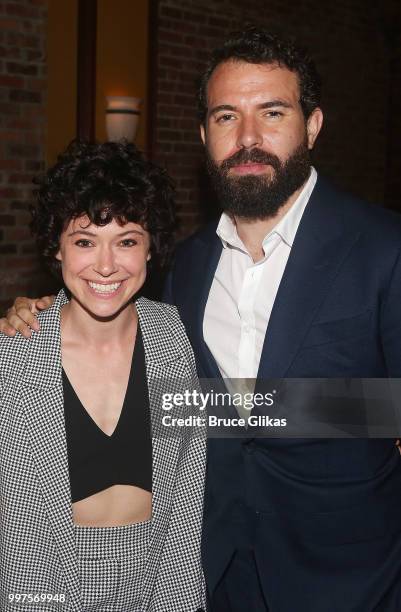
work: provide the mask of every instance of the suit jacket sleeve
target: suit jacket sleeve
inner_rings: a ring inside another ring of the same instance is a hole
[[[388,373],[388,377],[401,377],[401,275],[401,248],[394,266],[387,294],[384,299],[381,314],[381,333],[382,345]]]

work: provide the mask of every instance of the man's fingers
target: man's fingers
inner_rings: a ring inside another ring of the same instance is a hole
[[[15,314],[11,314],[9,310],[7,313],[7,321],[8,325],[7,329],[11,328],[16,331],[19,331],[25,338],[30,338],[32,334],[32,329],[34,329],[33,325],[28,324],[17,315]],[[35,318],[30,312],[30,315],[33,319],[32,324],[35,322]],[[8,335],[15,335],[8,333],[6,329],[5,332]]]
[[[15,335],[15,331],[19,331],[23,336],[27,338],[31,337],[32,330],[39,331],[40,327],[36,315],[40,311],[50,307],[54,301],[54,296],[44,296],[43,298],[37,299],[31,299],[24,297],[17,297],[13,306],[7,311],[6,320],[0,320],[0,330],[9,335]]]
[[[36,307],[37,299],[35,298],[17,297],[14,302],[13,306],[10,310],[17,313],[20,317],[21,313],[25,313],[25,311],[29,311],[31,313],[37,313],[38,311]],[[7,317],[8,319],[8,314]]]
[[[0,318],[0,332],[2,332],[6,335],[10,336],[14,336],[16,334],[16,330],[8,324],[7,319],[5,318]]]
[[[53,303],[55,299],[54,295],[50,296],[45,296],[37,300],[36,301],[35,305],[37,310],[44,310],[50,307]]]
[[[24,301],[25,305],[17,305],[18,300],[16,300],[15,305],[8,310],[6,315],[8,324],[21,333],[25,337],[31,337],[31,330],[38,331],[39,329],[39,324],[35,315],[31,311],[28,303],[28,308],[25,302],[30,302],[23,298],[17,298]]]

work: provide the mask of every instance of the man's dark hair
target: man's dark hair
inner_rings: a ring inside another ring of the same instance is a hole
[[[300,102],[305,118],[308,118],[314,109],[319,106],[321,94],[321,80],[313,61],[304,49],[267,31],[249,25],[245,30],[233,33],[227,41],[222,46],[215,49],[207,66],[201,77],[198,98],[198,107],[200,122],[204,124],[207,114],[207,87],[210,77],[217,66],[227,61],[241,61],[253,64],[276,64],[297,74],[300,88]]]
[[[34,180],[38,186],[35,191],[36,199],[31,208],[32,219],[31,228],[36,237],[40,252],[53,272],[60,272],[60,262],[55,258],[58,251],[61,233],[72,219],[85,215],[89,218],[90,222],[102,227],[114,219],[121,224],[132,222],[139,224],[150,233],[152,260],[152,265],[164,266],[171,252],[176,221],[173,196],[174,192],[171,180],[165,170],[146,160],[135,146],[125,141],[117,143],[112,142],[96,143],[73,141],[58,158],[56,163],[42,176]]]

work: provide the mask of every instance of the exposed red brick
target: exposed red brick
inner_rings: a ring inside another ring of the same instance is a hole
[[[26,240],[31,238],[31,234],[30,230],[28,226],[24,227],[17,227],[7,228],[6,239],[11,242],[19,243]]]
[[[32,182],[32,175],[30,174],[11,174],[10,176],[9,174],[8,182],[11,184],[15,183],[20,184],[27,184],[27,183],[31,184]]]
[[[16,254],[17,252],[17,247],[15,243],[10,243],[4,244],[0,243],[0,255],[11,254]]]
[[[8,73],[13,74],[29,75],[30,76],[36,75],[38,71],[38,67],[33,63],[11,62],[7,62],[6,66]]]
[[[12,159],[0,159],[0,167],[1,169],[12,170],[18,170],[20,169],[22,165],[20,160]]]
[[[15,188],[5,187],[1,187],[0,190],[0,199],[7,199],[16,198],[17,196],[17,192]]]
[[[15,225],[16,221],[15,216],[12,215],[0,214],[0,226],[10,226]]]
[[[40,103],[42,100],[42,96],[40,92],[30,91],[19,89],[17,90],[11,90],[9,95],[9,99],[14,102],[31,103]]]
[[[0,18],[0,29],[6,31],[18,31],[21,27],[22,25],[20,21],[6,18]]]
[[[41,47],[41,37],[37,36],[38,35],[27,34],[26,31],[20,32],[14,30],[7,33],[7,37],[6,40],[9,45],[16,45],[20,47],[37,49]],[[17,22],[20,24],[22,22]]]
[[[10,58],[15,59],[20,57],[21,53],[21,51],[19,47],[10,47],[0,46],[0,57],[5,58]]]
[[[23,87],[24,83],[23,79],[19,77],[7,75],[0,75],[0,87],[18,88]]]
[[[24,2],[22,3],[10,3],[6,4],[6,13],[10,15],[15,16],[26,18],[37,18],[40,14],[38,8]]]
[[[30,233],[28,208],[32,198],[32,178],[43,167],[44,151],[44,124],[46,113],[45,106],[47,83],[43,76],[45,72],[45,32],[46,0],[19,0],[5,2],[1,0],[0,5],[0,45],[0,181],[0,227],[0,315],[17,294],[32,294],[46,286],[45,275],[36,256],[34,243]],[[4,10],[10,17],[4,18]]]

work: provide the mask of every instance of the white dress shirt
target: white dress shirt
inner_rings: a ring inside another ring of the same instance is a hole
[[[299,196],[288,211],[277,224],[265,237],[262,244],[265,258],[255,263],[237,233],[236,225],[227,213],[222,214],[216,231],[222,242],[223,248],[211,287],[204,314],[203,327],[204,338],[224,378],[256,378],[266,331],[275,299],[301,218],[317,180],[317,172],[313,169]]]

